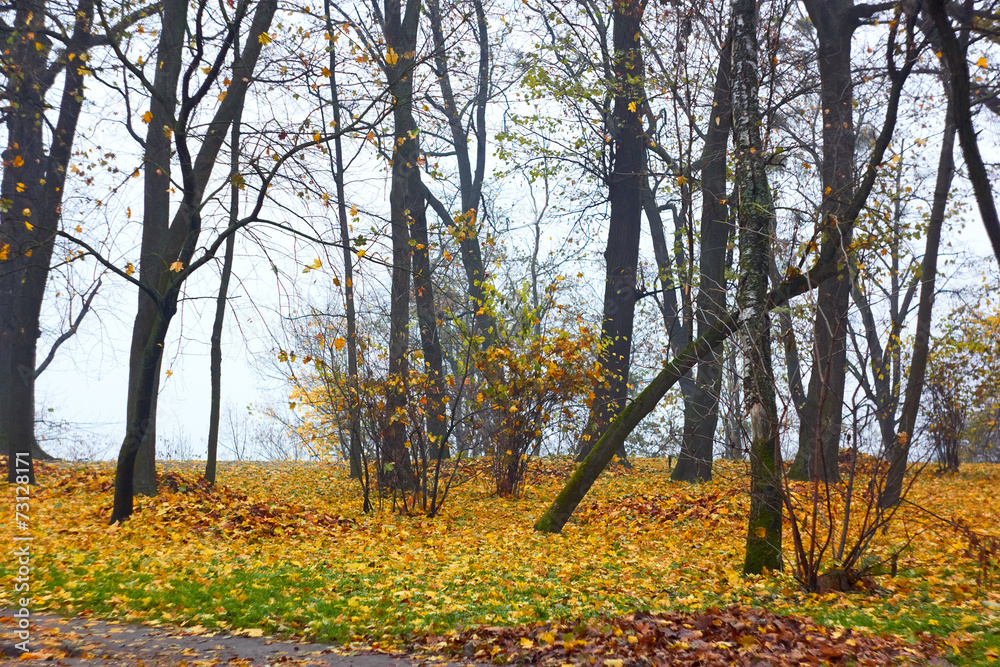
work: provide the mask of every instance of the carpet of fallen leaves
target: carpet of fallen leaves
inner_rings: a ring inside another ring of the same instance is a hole
[[[259,636],[275,634],[385,648],[411,647],[472,661],[566,663],[620,666],[636,664],[880,664],[903,660],[984,664],[996,658],[1000,625],[1000,588],[990,567],[970,556],[968,538],[908,504],[890,532],[878,535],[878,548],[903,549],[897,577],[877,577],[864,592],[805,594],[787,573],[745,579],[740,573],[747,501],[744,464],[719,462],[715,481],[695,486],[671,482],[666,460],[637,460],[633,470],[617,469],[604,474],[561,535],[536,534],[531,527],[573,468],[567,459],[534,462],[523,499],[495,498],[485,471],[470,467],[438,517],[360,512],[360,490],[341,465],[314,463],[223,463],[215,488],[198,481],[202,463],[163,463],[160,496],[139,499],[133,520],[110,527],[112,464],[42,463],[31,501],[33,601],[35,609]],[[998,537],[1000,466],[967,466],[957,475],[921,475],[909,499],[986,537]],[[13,606],[13,585],[6,585],[0,603]],[[0,566],[9,581],[16,566],[9,557]]]

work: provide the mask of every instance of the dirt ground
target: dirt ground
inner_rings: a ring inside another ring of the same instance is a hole
[[[16,634],[17,622],[11,609],[0,609],[1,636],[0,641],[0,661],[15,661],[19,665],[134,667],[184,666],[195,667],[270,665],[348,667],[410,667],[429,664],[449,665],[433,658],[383,654],[367,651],[352,651],[344,647],[282,641],[264,637],[214,633],[200,628],[182,628],[145,626],[86,618],[65,618],[48,614],[33,614],[28,655],[14,645],[20,641]]]

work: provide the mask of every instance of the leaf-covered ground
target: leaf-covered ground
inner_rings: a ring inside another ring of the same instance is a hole
[[[494,498],[483,472],[469,468],[470,479],[453,491],[440,517],[402,516],[387,510],[367,515],[360,513],[360,490],[340,466],[311,463],[223,463],[215,490],[199,484],[200,464],[166,464],[159,497],[139,499],[135,517],[123,525],[109,527],[111,464],[51,464],[42,466],[31,502],[33,608],[69,615],[90,615],[257,635],[275,634],[382,648],[411,647],[477,662],[537,661],[549,664],[737,664],[884,663],[896,660],[989,664],[1000,652],[1000,586],[967,554],[968,540],[908,505],[897,527],[877,539],[892,548],[911,543],[899,559],[897,576],[876,578],[865,592],[805,594],[787,574],[746,579],[740,575],[746,505],[745,470],[741,464],[719,463],[714,482],[694,486],[671,482],[665,460],[638,460],[633,471],[617,470],[604,475],[561,535],[535,534],[531,525],[559,488],[572,463],[557,459],[534,464],[523,500]],[[967,466],[957,476],[922,475],[909,498],[946,519],[963,521],[983,535],[997,535],[999,467]],[[7,583],[0,605],[13,607],[13,584]],[[9,556],[0,566],[9,583],[16,567]]]

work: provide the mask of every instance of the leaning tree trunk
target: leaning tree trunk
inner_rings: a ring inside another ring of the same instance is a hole
[[[697,300],[697,318],[699,335],[711,328],[726,312],[726,283],[725,279],[726,257],[731,229],[727,201],[727,148],[731,124],[730,89],[731,37],[721,49],[721,59],[716,78],[712,112],[707,131],[704,151],[705,163],[702,172],[703,204],[701,226],[700,276]],[[699,362],[692,392],[685,402],[683,441],[677,464],[670,478],[676,481],[710,480],[712,476],[713,451],[719,412],[719,391],[722,374],[721,358],[714,351],[706,360]]]
[[[778,442],[778,419],[771,356],[770,318],[767,300],[769,271],[771,256],[771,224],[774,213],[772,197],[765,170],[758,96],[757,37],[758,14],[755,0],[734,0],[733,7],[732,101],[735,153],[736,212],[740,254],[739,266],[740,284],[737,296],[740,313],[740,339],[745,359],[743,387],[751,423],[750,464],[751,484],[744,573],[753,574],[781,568],[782,519],[780,480],[782,462]]]
[[[730,311],[717,325],[691,343],[664,367],[642,392],[619,414],[566,483],[551,505],[535,524],[535,530],[559,533],[577,506],[632,431],[656,406],[661,398],[702,358],[706,357],[734,332],[740,320],[740,313]],[[892,83],[882,129],[876,141],[862,181],[845,214],[846,220],[854,220],[865,206],[895,129],[902,88],[916,61],[911,29],[906,48],[907,59],[903,68],[892,68]],[[826,253],[821,252],[812,268],[807,273],[791,272],[768,295],[766,302],[769,311],[782,306],[794,297],[806,293],[840,271],[840,257],[829,248]],[[895,43],[890,37],[889,53],[894,54]]]
[[[607,121],[613,144],[613,167],[608,179],[610,218],[606,252],[606,278],[599,362],[603,378],[595,388],[588,428],[591,440],[583,442],[577,461],[587,457],[594,438],[599,437],[624,406],[627,398],[635,307],[637,295],[636,285],[642,210],[646,142],[641,116],[644,68],[639,39],[646,0],[623,0],[613,4],[614,90],[614,108]],[[617,455],[625,460],[624,443]]]

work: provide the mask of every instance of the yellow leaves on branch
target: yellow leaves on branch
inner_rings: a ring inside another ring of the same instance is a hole
[[[395,65],[398,61],[399,56],[390,46],[387,51],[385,56],[386,62],[390,65]]]
[[[179,261],[174,261],[170,266],[170,271],[175,272],[179,272],[183,271],[184,267],[183,263]]]
[[[259,44],[266,45],[273,41],[273,37],[265,32],[262,32],[258,37]]]

